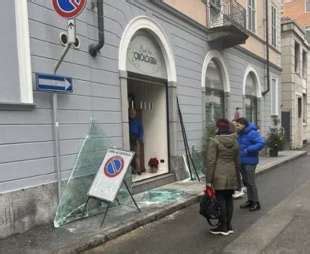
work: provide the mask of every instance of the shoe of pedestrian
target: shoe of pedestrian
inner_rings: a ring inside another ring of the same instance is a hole
[[[253,204],[249,207],[249,211],[253,212],[254,211],[260,210],[261,208],[260,203],[259,202],[256,202],[252,203]]]
[[[252,205],[252,201],[246,201],[245,203],[240,205],[240,208],[243,209],[250,208]]]
[[[235,191],[232,196],[234,199],[242,198],[245,194],[243,191],[243,190],[239,191]]]
[[[219,235],[228,236],[230,234],[227,228],[222,227],[224,226],[219,226],[219,227],[212,229],[209,230],[210,233],[214,235]]]
[[[229,234],[233,234],[234,232],[234,231],[231,225],[229,226],[228,227],[228,232]]]

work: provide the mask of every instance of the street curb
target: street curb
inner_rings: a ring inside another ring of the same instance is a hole
[[[74,254],[89,250],[99,246],[107,242],[138,228],[156,221],[174,213],[179,210],[183,209],[192,205],[200,201],[200,195],[190,195],[186,200],[180,203],[174,204],[169,205],[161,210],[150,213],[145,214],[142,218],[138,218],[131,221],[127,224],[122,224],[115,228],[109,229],[106,233],[104,230],[93,235],[91,239],[83,242],[81,241],[62,248],[52,253],[59,254]],[[270,170],[274,169],[282,165],[287,162],[293,161],[308,154],[305,150],[304,152],[282,161],[278,163],[262,169],[256,174],[259,175],[265,173]]]
[[[286,159],[285,159],[282,161],[276,164],[274,164],[270,166],[264,168],[260,170],[256,173],[258,175],[263,174],[270,170],[274,169],[288,162],[290,162],[302,157],[307,156],[308,152],[306,151],[301,151],[301,153],[290,158]]]
[[[133,230],[158,220],[176,212],[177,211],[183,209],[192,205],[198,202],[200,198],[200,195],[194,195],[190,197],[184,202],[177,204],[170,205],[163,209],[163,210],[147,214],[141,218],[135,219],[130,223],[126,225],[122,225],[116,228],[112,229],[107,232],[98,233],[93,235],[92,239],[84,242],[75,243],[72,245],[63,248],[53,253],[62,254],[74,254],[94,248],[107,242],[107,241],[112,240]]]

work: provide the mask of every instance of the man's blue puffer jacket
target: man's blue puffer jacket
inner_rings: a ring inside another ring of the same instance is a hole
[[[246,127],[239,133],[238,140],[240,148],[240,158],[241,164],[245,164],[254,165],[258,164],[259,158],[258,160],[259,151],[264,148],[265,142],[265,141],[263,137],[262,137],[257,129],[256,125],[252,123],[251,123]]]

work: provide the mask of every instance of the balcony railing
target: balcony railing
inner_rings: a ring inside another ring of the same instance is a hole
[[[247,32],[246,25],[246,9],[235,0],[210,0],[209,12],[210,16],[208,27],[209,29],[208,39],[207,40],[211,48],[222,49],[228,48],[245,43],[249,36]]]
[[[235,0],[211,0],[210,3],[210,21],[209,28],[211,28],[228,25],[234,25],[239,27],[239,29],[246,30],[246,9]]]

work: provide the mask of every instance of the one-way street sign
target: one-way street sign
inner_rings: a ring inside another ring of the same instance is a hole
[[[54,92],[71,92],[73,91],[73,87],[72,78],[48,74],[36,73],[36,84],[37,90],[41,91]]]

